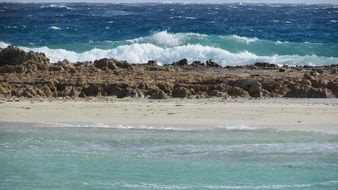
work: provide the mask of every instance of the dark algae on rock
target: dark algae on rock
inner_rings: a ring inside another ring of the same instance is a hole
[[[285,66],[281,67],[270,63],[257,63],[245,66],[232,66],[222,67],[211,60],[204,62],[194,60],[191,65],[186,58],[169,65],[158,66],[154,59],[145,64],[130,64],[125,61],[106,58],[94,61],[71,63],[67,59],[53,64],[43,53],[27,52],[12,46],[0,50],[0,96],[5,98],[10,97],[25,97],[29,98],[40,97],[81,97],[114,96],[118,98],[130,97],[139,98],[167,99],[172,98],[209,98],[213,97],[236,98],[286,97],[291,98],[338,98],[337,65],[314,67],[309,66],[295,67]]]

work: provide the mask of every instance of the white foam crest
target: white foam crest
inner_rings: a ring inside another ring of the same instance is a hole
[[[232,35],[231,34],[230,39],[233,39],[239,42],[245,43],[248,44],[253,43],[259,40],[259,39],[255,37],[253,38],[245,37],[236,35]]]
[[[0,41],[0,48],[7,48],[7,47],[11,45],[2,41]]]
[[[61,30],[61,28],[57,26],[52,26],[48,28],[51,28],[49,29],[57,30]]]
[[[73,9],[73,8],[63,5],[51,4],[49,5],[43,5],[39,8],[64,8],[69,10]]]
[[[151,36],[152,41],[156,43],[155,44],[165,45],[172,46],[176,46],[181,44],[181,41],[183,37],[182,35],[172,34],[169,33],[165,31],[160,32],[156,33]]]
[[[157,32],[149,36],[137,38],[136,39],[128,40],[129,42],[134,43],[149,43],[162,47],[172,47],[180,45],[183,45],[185,41],[188,41],[191,37],[195,36],[193,37],[205,37],[208,35],[204,35],[196,33],[169,33],[166,31],[160,31],[162,32]]]
[[[162,47],[148,43],[135,43],[128,45],[122,45],[115,48],[106,50],[94,48],[92,50],[80,53],[63,49],[51,49],[47,47],[33,48],[21,47],[23,50],[28,51],[30,50],[45,53],[48,58],[53,62],[62,61],[63,59],[67,59],[72,62],[85,61],[92,61],[103,58],[115,58],[121,60],[125,60],[131,63],[145,63],[149,60],[157,60],[160,65],[166,64],[170,64],[175,61],[185,58],[190,62],[197,60],[203,61],[211,59],[223,66],[232,65],[246,65],[261,61],[279,64],[280,65],[309,65],[338,64],[338,58],[330,57],[321,57],[314,55],[301,56],[297,55],[289,55],[259,56],[253,53],[246,51],[236,53],[232,53],[226,50],[219,48],[207,46],[203,46],[199,44],[192,44],[170,47]]]
[[[196,20],[198,18],[194,17],[185,17],[185,19],[190,20]]]

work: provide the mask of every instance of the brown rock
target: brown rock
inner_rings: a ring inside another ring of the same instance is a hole
[[[150,98],[153,99],[169,99],[170,97],[163,91],[159,89],[155,90],[153,90],[153,93],[152,91]]]
[[[173,89],[172,96],[172,97],[177,98],[190,98],[191,94],[190,90],[184,87],[176,87]]]
[[[313,87],[318,88],[325,88],[327,85],[329,81],[324,78],[320,77],[318,77],[318,78],[311,81]]]
[[[285,68],[281,68],[280,67],[279,72],[286,72],[286,69]]]
[[[126,61],[118,61],[113,59],[116,65],[120,68],[132,70],[134,70],[134,67]]]
[[[11,93],[12,93],[13,96],[18,97],[25,97],[29,98],[38,97],[38,95],[35,89],[31,86],[21,86],[21,87],[13,89]]]
[[[313,81],[311,80],[314,80],[314,77],[308,73],[306,71],[306,74],[305,72],[303,76],[305,80],[306,79]]]
[[[115,62],[114,61],[114,60],[109,59],[105,58],[104,59],[96,60],[94,61],[94,65],[96,68],[103,69],[118,70],[118,68]]]
[[[256,62],[254,65],[254,66],[262,68],[278,68],[278,65],[277,64],[273,64],[265,62]]]
[[[223,92],[218,90],[212,90],[209,94],[210,96],[215,97],[228,97],[229,96],[227,92]]]
[[[338,80],[334,81],[329,81],[327,85],[327,88],[331,90],[337,99],[338,97]]]
[[[311,70],[313,71],[310,71],[310,75],[314,77],[319,76],[321,74],[319,73],[315,70]]]
[[[302,84],[309,86],[312,86],[312,82],[310,80],[306,79],[305,78],[302,82]]]
[[[292,88],[286,93],[285,97],[302,98],[334,98],[335,96],[329,89],[325,88],[315,88],[310,86],[304,85],[297,85]]]
[[[210,58],[207,62],[206,60],[206,64],[209,68],[210,67],[222,68],[222,66],[221,66],[215,62],[213,62]]]
[[[49,64],[49,59],[43,53],[39,53],[33,52],[31,51],[27,53],[20,49],[16,47],[12,46],[8,46],[7,48],[1,50],[0,53],[0,67],[6,65],[19,65],[24,63],[28,61],[32,61],[36,63],[45,64]]]
[[[230,96],[235,97],[239,97],[246,98],[250,97],[250,94],[245,90],[241,88],[237,87],[230,87],[227,92]]]
[[[144,98],[145,94],[144,96],[143,90],[142,92],[140,89],[132,89],[128,92],[127,96],[129,97],[136,98]]]
[[[172,65],[179,66],[188,66],[188,62],[187,59],[183,58],[185,59],[180,60],[176,62],[172,63]]]
[[[149,60],[147,64],[147,65],[152,66],[157,66],[157,61],[155,60]]]
[[[0,96],[5,96],[3,97],[10,96],[11,96],[11,90],[12,92],[11,86],[6,84],[1,84],[0,82]]]
[[[66,59],[62,60],[64,61],[60,61],[55,64],[56,65],[60,65],[58,66],[62,67],[63,70],[75,70],[75,65],[71,63]]]
[[[58,96],[61,97],[79,97],[79,96],[81,93],[81,88],[72,86],[66,86],[63,90],[58,93]],[[86,93],[89,93],[84,95],[88,96],[92,96],[89,94],[91,93],[87,91],[91,89],[86,89],[87,90]],[[92,92],[93,94],[95,93],[93,92]],[[98,95],[97,93],[96,95]]]
[[[248,91],[251,96],[254,97],[260,97],[262,96],[261,92],[262,88],[262,84],[259,82],[255,80],[245,79],[247,80],[244,80],[241,84],[241,88],[242,88]]]
[[[191,65],[193,67],[205,67],[206,66],[203,62],[199,61],[193,61]]]
[[[111,84],[113,85],[108,85],[107,88],[107,95],[110,96],[116,96],[118,98],[122,98],[130,96],[130,87],[129,89],[128,85],[123,84],[121,85]]]
[[[88,85],[83,88],[82,89],[80,96],[86,97],[91,96],[101,96],[101,93],[102,89],[100,85],[91,84],[89,85]]]
[[[163,82],[164,83],[159,83],[157,86],[159,89],[163,91],[167,94],[171,95],[173,90],[173,85],[169,83]]]
[[[45,85],[40,88],[42,90],[46,97],[51,97],[55,96],[51,89],[50,90],[49,86]]]
[[[320,75],[324,74],[324,70],[319,68],[315,69],[313,69],[313,71],[318,73]]]

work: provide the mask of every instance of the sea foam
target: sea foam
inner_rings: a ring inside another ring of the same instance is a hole
[[[63,49],[53,49],[46,47],[36,48],[20,47],[26,51],[32,50],[45,53],[47,57],[51,59],[52,62],[56,62],[65,59],[67,59],[72,62],[85,61],[92,61],[103,58],[115,58],[121,60],[125,60],[131,63],[145,63],[149,60],[157,60],[160,65],[169,64],[175,61],[185,58],[191,62],[195,60],[199,60],[203,61],[211,59],[224,66],[231,65],[241,65],[252,64],[261,61],[279,64],[282,65],[321,65],[334,64],[338,63],[338,58],[332,57],[322,57],[314,55],[298,56],[300,55],[283,55],[263,56],[259,56],[251,52],[247,51],[232,53],[226,50],[217,47],[205,46],[198,44],[192,44],[169,47],[162,47],[149,43],[135,43],[128,45],[123,45],[110,49],[101,49],[95,48],[85,52],[80,53]]]
[[[11,44],[6,43],[2,41],[0,41],[0,48],[5,48],[9,46]]]
[[[90,41],[91,43],[77,45],[85,48],[88,51],[79,51],[73,48],[69,49],[62,45],[58,48],[40,47],[20,47],[26,51],[32,50],[45,53],[48,58],[55,62],[66,59],[72,62],[85,61],[92,61],[103,58],[114,58],[127,61],[131,63],[145,63],[151,60],[157,60],[160,65],[166,64],[170,64],[175,61],[185,58],[191,63],[195,60],[204,61],[211,59],[224,66],[233,65],[244,65],[262,61],[283,65],[329,65],[338,63],[338,56],[330,56],[335,54],[337,47],[335,44],[326,44],[303,42],[286,42],[262,40],[255,37],[247,37],[236,35],[209,35],[194,33],[170,33],[166,31],[155,32],[151,35],[122,41],[107,41],[102,42]],[[62,30],[57,25],[49,27],[54,30]],[[3,43],[2,47],[6,46]]]

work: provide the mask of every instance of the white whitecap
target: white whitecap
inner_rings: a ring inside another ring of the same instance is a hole
[[[7,48],[7,47],[11,45],[2,41],[0,41],[0,48]]]
[[[248,44],[258,41],[258,38],[254,37],[252,38],[239,36],[237,35],[232,35],[228,37],[235,40],[236,40],[236,41]]]
[[[198,18],[194,17],[185,17],[185,19],[192,20],[196,20]]]
[[[62,9],[62,8],[70,10],[74,8],[71,8],[71,7],[60,4],[51,4],[49,5],[44,5],[40,6],[41,9],[48,8],[58,8]]]
[[[61,30],[61,28],[57,26],[52,26],[48,28],[51,28],[49,29],[57,30]]]
[[[186,58],[190,63],[195,60],[199,60],[203,61],[211,59],[224,66],[231,65],[245,65],[263,61],[283,65],[325,65],[338,63],[338,58],[330,57],[321,57],[314,55],[301,56],[297,55],[283,55],[263,56],[259,56],[253,53],[246,51],[236,53],[232,53],[224,49],[196,44],[192,44],[169,47],[162,47],[149,43],[135,43],[128,45],[122,45],[115,48],[105,50],[96,48],[85,52],[79,53],[62,49],[51,49],[47,47],[33,48],[22,47],[23,50],[27,51],[31,50],[45,53],[47,57],[51,59],[52,63],[66,59],[72,62],[83,61],[92,61],[103,58],[115,58],[121,60],[126,60],[131,63],[145,63],[149,60],[157,60],[159,64],[168,64],[181,59]]]
[[[157,32],[149,36],[137,38],[131,40],[127,40],[131,43],[149,43],[153,44],[157,46],[164,47],[172,47],[186,44],[187,40],[188,42],[190,38],[195,37],[207,37],[207,35],[200,34],[196,33],[170,33],[166,31],[160,31],[162,32]]]

